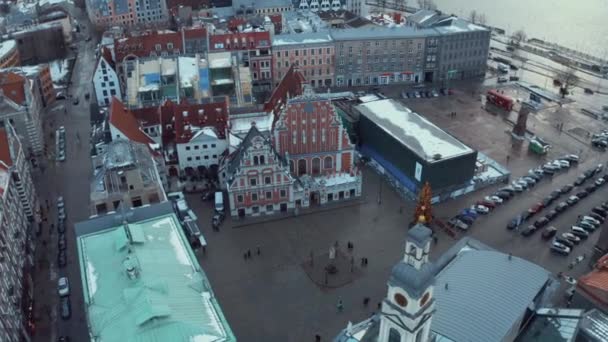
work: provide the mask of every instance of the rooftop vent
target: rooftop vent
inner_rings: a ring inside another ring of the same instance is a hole
[[[128,256],[123,262],[123,266],[126,273],[129,279],[134,280],[138,279],[139,273],[139,272],[137,268],[137,264],[135,260],[130,256]]]
[[[442,157],[442,155],[438,153],[433,155],[433,160],[440,160]]]

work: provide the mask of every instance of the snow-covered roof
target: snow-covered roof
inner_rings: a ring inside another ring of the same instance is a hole
[[[386,99],[382,100],[369,102],[356,106],[356,108],[360,113],[414,152],[419,156],[428,162],[432,162],[455,157],[473,152],[473,150],[429,121],[398,102],[391,99]],[[440,155],[440,160],[435,157]]]
[[[320,179],[325,182],[325,186],[329,187],[344,184],[352,183],[357,181],[358,180],[358,176],[349,174],[350,173],[341,173],[339,174],[331,175],[323,177]]]
[[[217,85],[230,84],[235,82],[231,79],[227,78],[223,79],[217,79],[212,81],[212,84]]]
[[[16,41],[14,40],[6,40],[8,41],[1,42],[0,45],[0,57],[3,57],[12,51],[16,46]]]
[[[234,116],[230,119],[231,128],[230,129],[231,133],[236,134],[247,134],[254,123],[259,131],[270,131],[272,125],[273,117],[271,113],[262,112],[264,113],[246,114],[242,115]]]
[[[197,81],[193,80],[198,76],[198,65],[196,57],[178,57],[179,78],[181,87],[191,87]]]
[[[230,52],[220,52],[218,53],[210,53],[208,57],[209,57],[209,67],[213,69],[216,68],[227,68],[231,67],[232,63],[231,62],[231,56]]]

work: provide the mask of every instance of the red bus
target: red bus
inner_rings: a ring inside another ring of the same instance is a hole
[[[505,95],[500,93],[496,90],[489,90],[486,95],[487,101],[505,110],[510,112],[513,108],[514,104],[514,100],[511,98]]]

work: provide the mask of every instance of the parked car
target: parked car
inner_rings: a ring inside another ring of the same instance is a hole
[[[583,239],[586,239],[589,235],[589,233],[587,231],[580,227],[576,226],[572,226],[571,229],[571,233]]]
[[[568,232],[565,232],[561,234],[561,237],[570,241],[574,244],[578,244],[581,240],[581,238],[573,234]]]
[[[476,219],[479,215],[476,211],[475,209],[471,208],[464,208],[461,214],[464,215],[472,217],[474,219]]]
[[[544,208],[545,206],[545,208],[549,206],[553,201],[552,199],[547,197],[548,198],[544,198],[541,202],[543,206]]]
[[[483,205],[476,205],[472,207],[476,210],[474,211],[476,211],[481,214],[485,214],[489,213],[490,209],[487,207]]]
[[[507,225],[507,229],[512,230],[518,227],[519,223],[519,219],[517,218],[513,218]]]
[[[463,215],[459,215],[461,216],[457,216],[457,219],[466,224],[469,226],[473,224],[474,223],[474,219],[469,216]]]
[[[563,212],[564,211],[568,208],[568,204],[565,202],[560,202],[555,208],[555,210],[559,213]]]
[[[64,297],[64,296],[68,296],[70,293],[70,291],[68,279],[67,277],[61,277],[58,279],[58,283],[57,288],[59,296]]]
[[[482,200],[483,201],[478,201],[477,200],[476,205],[480,205],[486,207],[491,210],[495,208],[496,206],[496,204],[494,202]]]
[[[602,222],[594,217],[590,216],[591,215],[581,216],[581,220],[585,221],[589,221],[593,223],[597,226],[599,226]]]
[[[587,179],[585,176],[580,176],[574,181],[574,185],[579,186],[583,184]]]
[[[58,238],[58,250],[65,250],[67,247],[67,242],[65,238],[65,234],[60,234],[64,237],[62,238]]]
[[[605,202],[601,204],[601,207],[606,210],[608,210],[608,203],[606,202]]]
[[[579,199],[577,196],[570,196],[567,200],[566,202],[571,206],[577,203],[578,203]]]
[[[533,216],[533,214],[526,210],[527,211],[525,211],[520,215],[522,219],[522,221],[524,221],[528,219]]]
[[[559,191],[553,191],[547,196],[553,199],[554,200],[560,197],[561,196],[561,192]]]
[[[569,168],[570,166],[570,165],[569,161],[561,159],[556,160],[557,164],[558,162],[562,168]]]
[[[527,183],[529,187],[536,185],[536,180],[531,177],[527,176],[525,177],[520,178]]]
[[[599,179],[596,179],[595,183],[598,187],[604,185],[606,181],[602,178],[597,178]]]
[[[600,207],[594,207],[592,210],[592,212],[597,214],[605,218],[606,218],[607,214],[606,210]]]
[[[502,199],[503,201],[508,200],[512,197],[512,194],[510,192],[506,191],[498,191],[493,195]]]
[[[68,320],[71,316],[71,306],[69,296],[65,296],[67,297],[61,297],[60,304],[60,310],[61,318],[64,320]]]
[[[557,230],[555,227],[551,226],[544,229],[541,236],[544,239],[549,239],[556,235]]]
[[[515,191],[516,192],[523,192],[524,188],[519,184],[514,182],[511,185],[511,186]]]
[[[531,225],[521,231],[521,235],[526,237],[531,235],[535,232],[537,228],[535,226]]]
[[[543,207],[543,203],[539,203],[541,202],[537,203],[527,210],[530,212],[534,214],[535,214],[542,210],[544,206]]]
[[[591,185],[585,188],[585,191],[589,193],[594,193],[597,188],[598,187],[594,184]]]
[[[554,240],[554,242],[557,242],[566,246],[570,248],[574,247],[574,243],[571,241],[562,237],[558,236],[556,236]]]
[[[571,250],[570,248],[562,244],[558,243],[553,243],[550,248],[552,252],[562,255],[569,255],[569,254]]]
[[[525,177],[529,177],[533,179],[537,182],[540,182],[538,181],[542,180],[542,175],[543,174],[539,175],[535,173],[531,173],[533,174],[529,174]]]
[[[567,160],[572,163],[578,163],[579,161],[579,156],[574,154],[569,154],[559,158],[562,159]]]
[[[549,220],[545,217],[543,217],[534,222],[534,226],[537,228],[541,228],[545,226],[549,223]]]
[[[456,219],[453,219],[448,222],[448,223],[450,226],[464,230],[467,230],[469,227],[470,226],[460,220]]]
[[[572,185],[567,185],[563,186],[560,190],[561,194],[564,194],[570,192],[572,189],[573,188]]]
[[[61,267],[65,267],[67,263],[67,256],[65,250],[60,250],[58,253],[57,258],[58,266]]]
[[[580,191],[582,192],[579,192],[575,195],[580,199],[582,199],[588,196],[588,193],[585,191]]]
[[[603,216],[597,214],[592,212],[587,215],[595,219],[601,223],[599,224],[603,224],[605,219]]]
[[[500,197],[492,195],[493,196],[488,196],[484,197],[484,200],[487,201],[492,202],[496,204],[500,204],[503,203],[503,199],[500,198]]]
[[[552,210],[548,212],[545,216],[548,220],[552,220],[560,214],[555,210]]]
[[[594,91],[592,89],[588,88],[584,88],[584,93],[589,95],[593,95],[594,93]]]
[[[595,225],[588,221],[581,221],[577,223],[577,227],[578,226],[584,229],[589,232],[591,232],[595,231],[596,227]]]

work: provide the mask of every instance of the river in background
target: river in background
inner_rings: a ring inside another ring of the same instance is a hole
[[[524,30],[529,38],[537,38],[562,45],[576,50],[594,55],[601,58],[608,57],[608,0],[504,0],[500,1],[484,0],[434,0],[440,10],[446,13],[452,13],[467,19],[471,11],[475,10],[479,13],[484,13],[487,19],[487,24],[506,30],[508,34],[520,29]],[[416,2],[412,0],[407,2],[415,6]]]

